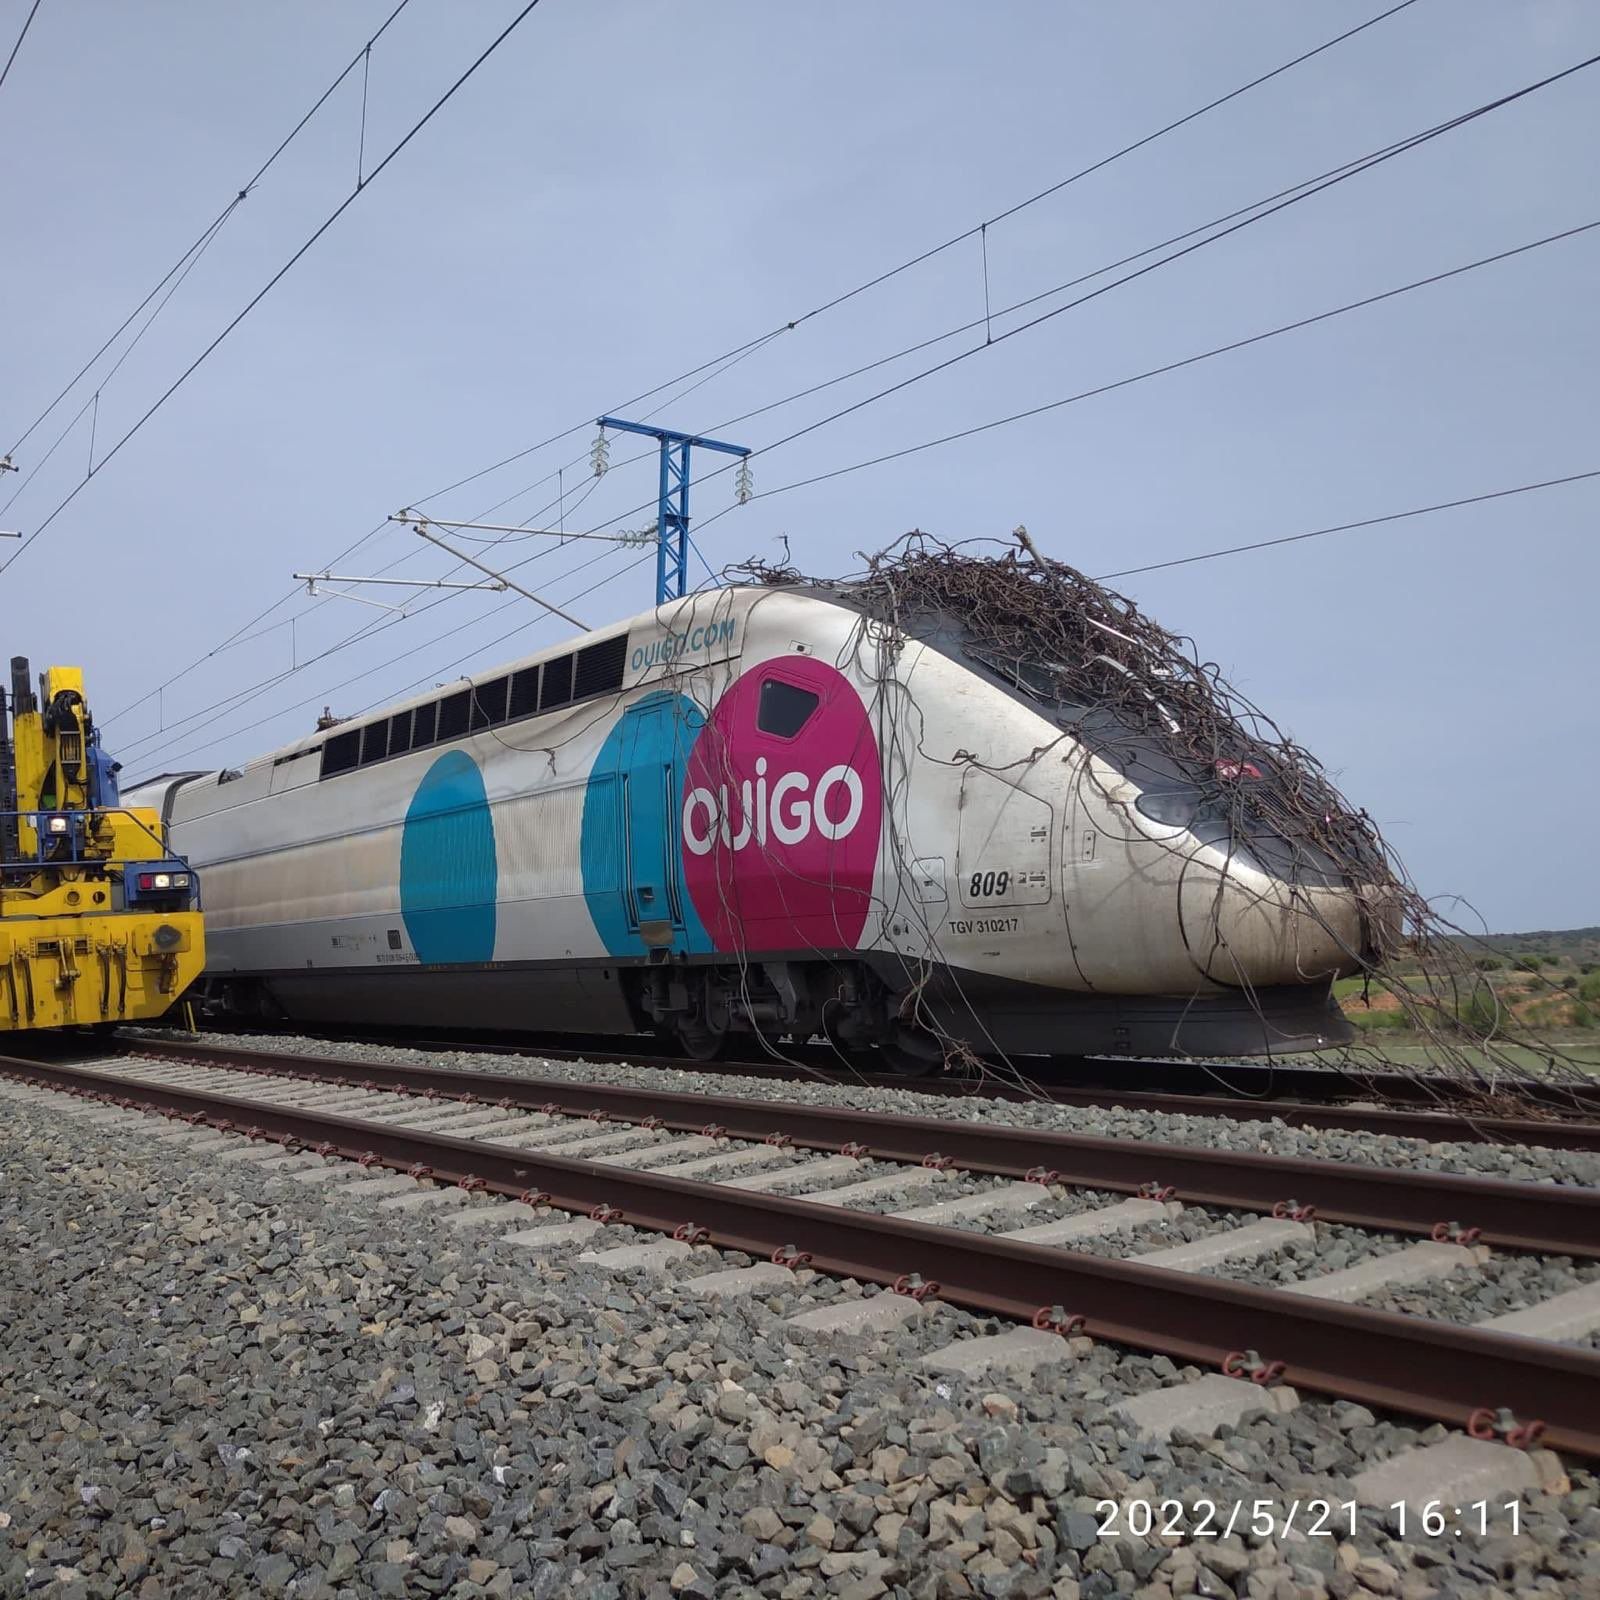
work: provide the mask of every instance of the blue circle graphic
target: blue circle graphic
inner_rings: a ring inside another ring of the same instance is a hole
[[[678,952],[708,952],[712,942],[684,887],[680,841],[680,811],[688,756],[706,720],[703,711],[689,697],[658,690],[629,707],[610,730],[593,764],[585,791],[581,829],[580,862],[585,900],[601,942],[609,954],[627,957],[665,948]]]
[[[433,763],[418,786],[408,808],[402,836],[400,874],[401,909],[406,929],[419,960],[424,964],[481,963],[493,960],[496,928],[497,866],[493,823],[482,775],[476,763],[463,752],[452,750]]]

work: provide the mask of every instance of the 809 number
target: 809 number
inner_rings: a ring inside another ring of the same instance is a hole
[[[1010,886],[1011,875],[1008,871],[972,873],[968,890],[969,900],[999,897],[1005,895]]]

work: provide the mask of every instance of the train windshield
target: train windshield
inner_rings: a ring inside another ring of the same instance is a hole
[[[1185,687],[1168,664],[1152,659],[1135,670],[1108,653],[1096,654],[1075,669],[1052,658],[1047,649],[1002,651],[973,639],[962,624],[943,619],[918,635],[924,643],[971,665],[1021,699],[1025,698],[1081,742],[1100,763],[1137,788],[1134,806],[1144,819],[1212,844],[1274,876],[1311,885],[1342,885],[1352,870],[1381,876],[1384,868],[1366,825],[1345,810],[1315,765],[1290,759],[1284,743],[1255,731],[1239,718],[1189,728],[1184,717]]]

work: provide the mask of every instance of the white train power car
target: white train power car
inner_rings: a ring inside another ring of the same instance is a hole
[[[1326,1044],[1346,1034],[1329,996],[1331,979],[1358,966],[1366,935],[1362,885],[1277,840],[1205,827],[1173,763],[1089,746],[1063,715],[964,648],[959,622],[913,638],[865,618],[848,589],[755,584],[714,590],[302,740],[235,771],[163,775],[129,799],[160,807],[174,843],[208,885],[208,995],[232,1011],[306,1022],[674,1035],[693,1055],[710,1056],[737,1034],[830,1038],[847,1048],[878,1047],[906,1068],[936,1064],[951,1038],[989,1052],[1250,1054]]]

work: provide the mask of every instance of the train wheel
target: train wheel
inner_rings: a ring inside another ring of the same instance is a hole
[[[725,1053],[728,1036],[726,1030],[715,1030],[700,1020],[678,1022],[673,1031],[678,1044],[685,1054],[692,1059],[709,1062],[720,1059]]]
[[[941,1071],[944,1065],[944,1050],[932,1035],[918,1030],[900,1028],[892,1035],[878,1044],[878,1056],[890,1071],[905,1077],[929,1077]]]

